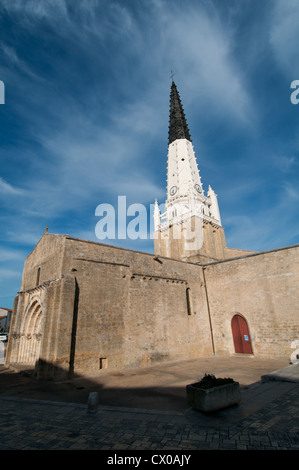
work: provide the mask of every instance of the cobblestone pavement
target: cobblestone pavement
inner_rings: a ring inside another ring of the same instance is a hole
[[[267,365],[260,361],[242,360],[240,369],[240,359],[192,361],[167,365],[161,367],[102,377],[92,383],[92,387],[99,387],[100,404],[92,413],[84,395],[84,402],[73,402],[77,393],[83,393],[88,383],[85,379],[75,381],[69,394],[65,384],[56,384],[58,391],[46,383],[39,385],[25,381],[19,374],[10,376],[2,369],[0,385],[0,450],[99,450],[113,452],[129,451],[133,452],[142,451],[180,452],[206,450],[299,450],[299,365],[293,365],[276,370],[270,369],[277,362]],[[218,373],[230,371],[243,382],[240,404],[209,415],[193,410],[186,402],[182,385],[203,365],[211,369],[217,366]],[[124,406],[115,400],[121,395],[120,384],[125,384],[128,400]],[[111,406],[108,395],[111,395],[116,406]],[[172,399],[167,400],[168,392],[174,393]],[[135,387],[138,382],[140,387],[138,396]],[[251,383],[258,376],[262,379]],[[140,407],[132,407],[133,402]],[[133,392],[133,401],[129,400]]]
[[[201,450],[299,450],[299,384],[287,382],[268,382],[244,391],[247,405],[242,408],[242,404],[209,416],[188,408],[183,412],[99,406],[95,412],[89,412],[87,405],[39,400],[4,397],[0,397],[1,426],[0,431],[0,450],[67,450],[163,450],[174,450],[178,451]],[[252,413],[248,412],[248,401],[270,394],[275,398]]]

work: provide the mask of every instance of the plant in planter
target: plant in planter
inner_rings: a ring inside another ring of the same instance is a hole
[[[217,378],[213,375],[209,374],[205,374],[205,376],[198,382],[186,386],[186,391],[188,404],[193,408],[205,412],[212,412],[240,403],[241,397],[239,383],[230,378]]]

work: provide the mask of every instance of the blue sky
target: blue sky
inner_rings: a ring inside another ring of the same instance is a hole
[[[166,177],[170,79],[171,69],[183,103],[205,192],[210,184],[217,194],[228,247],[260,251],[299,243],[299,106],[291,103],[291,82],[299,79],[298,45],[299,41],[299,0],[289,0],[0,0],[0,79],[5,83],[5,104],[0,107],[0,307],[12,308],[13,299],[20,287],[24,259],[32,250],[48,226],[51,232],[97,241],[94,229],[98,220],[94,211],[99,204],[108,203],[117,208],[117,196],[126,195],[128,204],[139,203],[149,207],[157,197],[160,204],[166,200]],[[137,250],[153,252],[153,240],[128,240],[108,242]]]

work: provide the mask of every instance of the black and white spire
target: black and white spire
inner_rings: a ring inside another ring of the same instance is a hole
[[[165,202],[165,212],[161,215],[158,209],[158,202],[155,203],[155,211],[154,218],[156,231],[158,231],[196,216],[203,220],[209,221],[221,226],[217,197],[213,190],[209,187],[208,195],[204,195],[201,179],[185,115],[178,91],[174,81],[172,81],[170,99],[169,134],[167,172],[167,199]]]

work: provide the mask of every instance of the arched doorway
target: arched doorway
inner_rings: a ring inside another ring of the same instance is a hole
[[[34,365],[39,356],[41,334],[40,329],[41,331],[42,308],[39,301],[35,300],[31,304],[26,313],[22,327],[21,334],[21,338],[19,348],[18,358],[18,362],[28,364]]]
[[[244,317],[236,313],[232,319],[231,325],[232,329],[232,333],[234,342],[235,351],[236,353],[251,354],[253,353],[249,331],[247,323]]]

